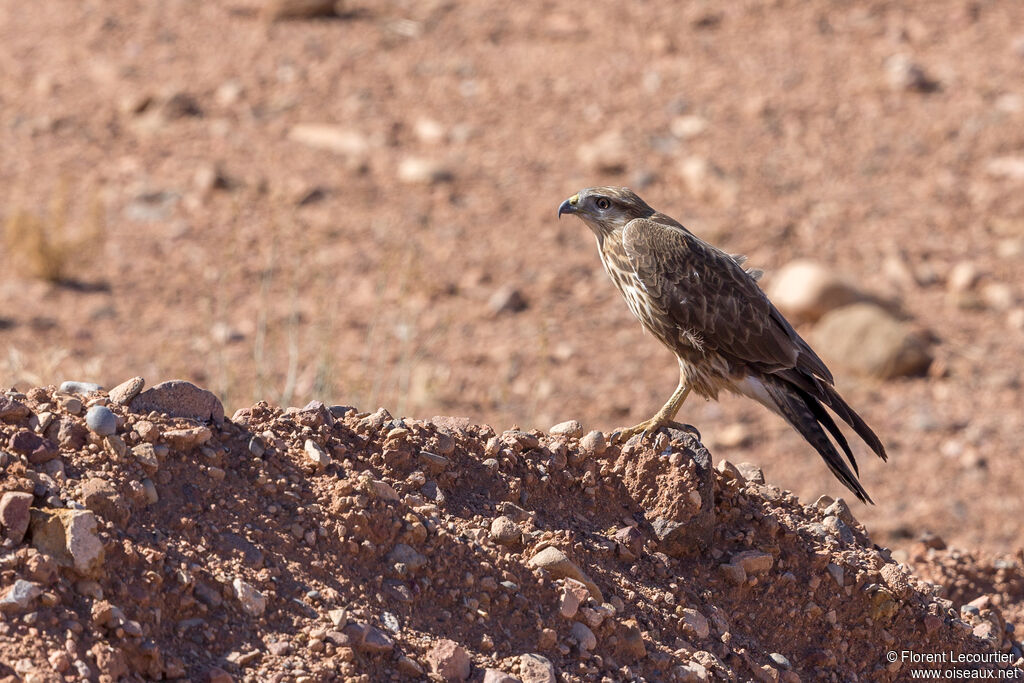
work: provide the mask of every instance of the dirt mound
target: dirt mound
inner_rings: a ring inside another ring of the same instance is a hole
[[[708,451],[689,433],[662,434],[651,446],[613,446],[574,423],[558,425],[554,435],[512,429],[501,434],[458,418],[395,419],[383,409],[370,414],[339,406],[281,410],[261,403],[217,425],[155,413],[135,414],[100,391],[78,397],[47,387],[0,397],[3,473],[0,524],[5,540],[0,558],[0,674],[27,681],[168,679],[281,681],[425,679],[509,681],[602,680],[897,680],[912,666],[887,660],[888,651],[951,652],[982,661],[972,667],[1003,668],[1021,656],[1003,614],[1019,614],[1019,590],[959,613],[940,588],[916,577],[871,542],[844,502],[825,499],[810,507],[764,481],[756,467],[712,466]],[[966,598],[1007,584],[951,581]],[[961,562],[949,570],[967,576]]]

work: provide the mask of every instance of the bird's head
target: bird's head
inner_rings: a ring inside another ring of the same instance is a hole
[[[559,206],[558,215],[567,214],[575,215],[585,222],[597,236],[604,236],[621,229],[630,221],[636,218],[647,218],[656,212],[630,189],[623,187],[594,187],[582,190],[565,201]]]

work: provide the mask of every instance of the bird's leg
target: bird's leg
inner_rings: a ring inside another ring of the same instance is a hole
[[[612,434],[611,439],[613,443],[624,443],[637,434],[641,434],[641,440],[667,426],[672,425],[675,416],[690,392],[690,388],[686,384],[681,372],[679,383],[673,394],[661,409],[651,418],[632,427],[621,429]]]

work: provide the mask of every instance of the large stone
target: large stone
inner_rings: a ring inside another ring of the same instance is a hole
[[[862,375],[885,379],[923,374],[931,364],[932,355],[928,341],[924,336],[880,307],[869,303],[858,303],[835,310],[822,318],[812,334],[815,345],[826,359]]]
[[[30,527],[33,546],[38,550],[54,557],[60,565],[72,567],[81,574],[92,575],[101,568],[105,557],[104,544],[97,531],[97,520],[93,511],[72,509],[32,509]]]
[[[815,261],[804,259],[799,259],[788,263],[778,270],[772,277],[768,293],[774,304],[794,323],[807,322],[814,322],[830,311],[862,300],[863,296],[855,287],[836,274],[835,270]]]
[[[224,419],[224,407],[215,394],[184,380],[170,380],[159,384],[141,393],[130,402],[131,411],[138,413],[146,413],[153,411],[175,417],[188,418],[206,421],[211,420],[220,425]]]
[[[660,550],[674,557],[683,557],[709,549],[715,521],[713,475],[710,453],[688,432],[677,429],[669,429],[671,451],[667,465],[661,453],[652,448],[638,448],[631,452],[620,455],[618,464],[624,471],[623,481],[631,495],[650,521]]]
[[[426,655],[426,660],[432,674],[448,682],[457,681],[465,681],[469,677],[471,669],[471,662],[467,651],[460,645],[454,641],[447,639],[442,639],[435,642]]]
[[[30,493],[9,491],[4,493],[0,500],[0,529],[3,533],[3,538],[12,540],[16,544],[20,544],[29,526],[30,518],[30,507],[34,497]]]

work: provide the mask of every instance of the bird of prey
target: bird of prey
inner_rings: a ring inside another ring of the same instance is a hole
[[[722,389],[750,397],[787,420],[818,452],[834,475],[863,502],[873,502],[857,478],[859,471],[848,442],[826,407],[852,428],[881,459],[887,459],[883,444],[861,417],[837,394],[832,373],[759,288],[756,280],[760,273],[743,269],[744,257],[731,255],[698,238],[674,219],[653,209],[629,188],[597,187],[582,190],[559,205],[558,214],[575,214],[594,232],[603,266],[641,324],[677,355],[680,377],[675,393],[651,419],[621,431],[618,438],[624,441],[637,434],[647,436],[670,424],[690,392],[715,400]],[[853,469],[844,461],[834,444],[839,445]]]

